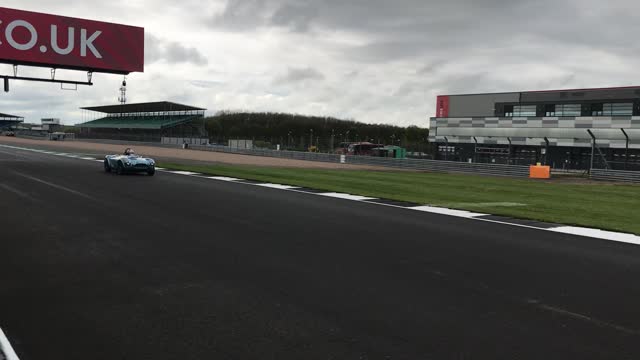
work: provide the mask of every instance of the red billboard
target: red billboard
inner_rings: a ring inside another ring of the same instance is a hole
[[[444,118],[449,116],[450,98],[449,96],[438,96],[437,99],[437,106],[436,117]]]
[[[14,64],[121,74],[144,71],[144,28],[39,13],[17,10],[0,7],[0,62]]]

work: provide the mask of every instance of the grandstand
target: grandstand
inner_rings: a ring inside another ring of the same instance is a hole
[[[204,117],[206,109],[185,105],[165,101],[157,102],[89,107],[81,108],[82,110],[91,114],[99,114],[97,119],[75,125],[80,128],[79,137],[85,138],[127,140],[132,141],[147,141],[160,142],[163,137],[184,138],[198,138],[207,136],[204,124]]]
[[[24,121],[24,118],[18,116],[0,113],[0,130],[8,130],[17,127],[18,125]]]

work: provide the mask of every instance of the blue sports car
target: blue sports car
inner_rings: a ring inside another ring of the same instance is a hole
[[[155,173],[155,162],[152,158],[147,158],[136,155],[132,149],[127,148],[123,154],[119,155],[109,155],[105,156],[104,167],[105,172],[114,172],[119,175],[127,173],[145,173],[152,177]]]

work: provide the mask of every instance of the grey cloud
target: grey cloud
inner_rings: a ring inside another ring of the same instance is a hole
[[[594,0],[576,1],[530,0],[451,0],[444,2],[437,0],[353,0],[349,1],[335,0],[300,1],[284,0],[235,0],[228,2],[222,17],[225,21],[217,24],[223,26],[232,24],[235,30],[253,31],[265,27],[286,27],[293,32],[303,32],[345,30],[361,34],[369,39],[368,44],[350,49],[347,55],[353,57],[355,61],[367,60],[379,62],[391,59],[402,59],[435,52],[456,55],[490,48],[503,48],[508,52],[510,47],[522,41],[524,37],[538,39],[538,43],[550,42],[547,46],[556,45],[558,51],[563,51],[563,42],[572,47],[578,44],[593,44],[619,52],[628,52],[640,49],[640,45],[630,44],[629,36],[640,30],[640,25],[634,20],[638,5],[631,1],[616,2],[616,6]],[[593,26],[610,22],[611,26]]]
[[[189,82],[189,83],[194,86],[200,88],[209,89],[222,86],[225,84],[222,82],[217,81],[199,80],[193,80]]]
[[[447,61],[443,60],[434,60],[436,61],[429,62],[421,67],[416,71],[416,75],[428,75],[436,72],[437,71],[447,63]]]
[[[274,25],[287,27],[298,32],[304,32],[308,30],[312,20],[318,15],[317,9],[303,4],[284,4],[283,6],[279,7],[271,17],[270,22]]]
[[[316,114],[320,111],[339,117],[353,117],[362,121],[425,125],[426,116],[433,114],[436,94],[603,86],[632,85],[640,46],[633,38],[640,28],[636,19],[640,4],[635,0],[534,0],[242,0],[120,1],[108,3],[91,0],[64,2],[8,0],[5,6],[127,23],[145,27],[154,34],[147,37],[147,64],[153,64],[145,74],[130,74],[131,98],[139,101],[174,98],[206,107],[285,111]],[[57,88],[30,93],[17,87],[5,99],[21,97],[19,104],[4,102],[5,111],[23,113],[37,118],[50,115],[50,110],[74,111],[82,104],[72,96],[61,97]],[[90,105],[116,101],[120,78],[97,74],[96,86],[77,92]],[[197,47],[172,41],[184,38],[199,42]],[[171,72],[172,64],[196,64],[182,68]],[[37,102],[40,93],[53,95]],[[303,64],[287,69],[286,64]]]
[[[185,46],[177,42],[162,39],[147,33],[145,36],[145,61],[147,64],[151,64],[162,61],[172,64],[189,63],[200,66],[204,66],[208,64],[208,59],[196,48]]]
[[[426,87],[424,83],[415,81],[410,81],[401,85],[392,95],[394,97],[405,97],[414,93],[424,93]]]
[[[277,84],[286,84],[297,83],[302,82],[308,80],[313,80],[320,81],[325,79],[325,76],[317,70],[309,67],[303,68],[294,68],[290,67],[285,74],[277,77],[274,81]]]
[[[223,29],[234,30],[249,29],[254,28],[263,24],[272,12],[266,0],[244,0],[240,1],[228,0],[222,13],[214,15],[210,20],[210,25],[216,28]]]

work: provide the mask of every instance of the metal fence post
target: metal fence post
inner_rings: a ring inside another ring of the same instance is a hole
[[[622,128],[621,129],[626,139],[625,153],[625,157],[624,170],[627,170],[628,160],[629,141],[629,137],[626,131]]]
[[[587,131],[592,138],[591,157],[590,161],[589,174],[591,175],[593,169],[594,163],[595,152],[596,142],[596,138],[591,131],[591,130],[588,129]]]

